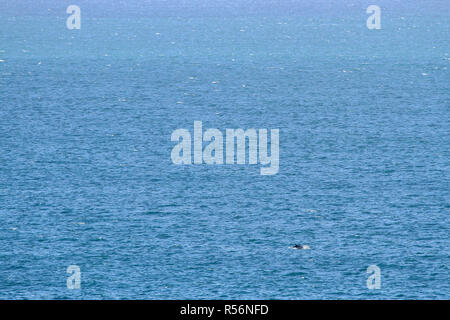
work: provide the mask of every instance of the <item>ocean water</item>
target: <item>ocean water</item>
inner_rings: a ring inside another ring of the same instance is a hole
[[[209,6],[200,3],[166,6],[161,1],[151,9],[164,9],[160,15],[137,2],[115,7],[102,0],[93,5],[81,0],[82,20],[81,30],[67,30],[65,5],[42,1],[33,4],[21,1],[0,4],[0,94],[0,299],[450,299],[450,216],[450,4],[445,1],[380,2],[382,9],[382,30],[368,30],[366,25],[368,1],[313,6],[312,2],[292,7],[250,6],[236,0]],[[277,175],[261,176],[259,165],[173,165],[171,133],[180,127],[193,131],[194,120],[202,120],[204,128],[278,128],[280,132],[280,167]],[[81,290],[69,290],[66,285],[68,265],[78,265],[81,270]],[[381,289],[369,290],[366,285],[368,265],[377,265],[381,271]],[[308,245],[310,250],[290,250],[295,243]]]

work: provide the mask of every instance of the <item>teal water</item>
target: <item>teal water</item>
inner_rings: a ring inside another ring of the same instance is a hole
[[[303,12],[238,11],[219,16],[215,7],[203,15],[192,9],[185,14],[146,17],[142,11],[129,9],[122,18],[118,10],[95,15],[101,4],[82,11],[82,30],[66,30],[65,8],[17,14],[11,1],[0,16],[0,299],[17,299],[450,299],[449,265],[450,161],[450,72],[449,3],[430,1],[435,7],[383,8],[381,31],[366,29],[365,2],[347,10],[328,11],[313,7]],[[193,130],[193,120],[203,121],[204,128],[280,128],[280,170],[275,176],[261,176],[257,165],[207,165],[175,166],[171,160],[171,133],[178,128]],[[81,290],[69,290],[66,286],[68,265],[78,265],[82,271]],[[381,268],[381,290],[368,290],[366,268],[373,263]],[[309,245],[311,250],[290,250],[294,243]]]

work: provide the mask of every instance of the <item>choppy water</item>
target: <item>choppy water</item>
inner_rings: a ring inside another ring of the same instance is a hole
[[[450,76],[449,6],[438,2],[446,10],[383,10],[382,30],[367,30],[364,4],[350,11],[292,14],[190,15],[175,17],[83,16],[81,31],[65,29],[66,12],[36,15],[0,14],[0,298],[96,298],[181,299],[189,298],[278,299],[450,298],[449,266],[450,158]],[[171,133],[180,127],[192,130],[194,120],[201,120],[206,128],[280,128],[280,170],[276,176],[260,176],[258,166],[206,165],[176,166],[171,163]],[[374,263],[381,268],[382,282],[380,291],[366,289],[366,268]],[[66,267],[78,264],[82,273],[82,290],[68,290]],[[309,245],[311,250],[289,250],[294,243]]]

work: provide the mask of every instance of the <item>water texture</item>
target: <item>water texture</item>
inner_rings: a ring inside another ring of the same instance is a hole
[[[155,5],[152,9],[163,8],[160,15],[145,11],[144,4],[131,1],[128,7],[114,9],[103,0],[91,5],[81,0],[82,29],[67,30],[65,9],[70,3],[34,2],[6,1],[0,8],[0,72],[0,299],[449,299],[450,127],[450,4],[445,1],[429,1],[422,9],[418,0],[405,4],[382,2],[382,30],[368,30],[366,24],[368,2],[354,1],[354,6],[336,4],[336,11],[319,5],[260,7],[235,0],[228,6],[196,5]],[[171,160],[171,133],[180,127],[193,131],[194,120],[202,120],[204,128],[257,128],[280,129],[280,169],[277,175],[260,176],[260,165],[174,165]],[[66,285],[68,265],[78,265],[82,271],[81,290],[69,290]],[[368,290],[366,268],[374,263],[381,269],[381,290]],[[310,250],[290,250],[294,243],[310,246]]]

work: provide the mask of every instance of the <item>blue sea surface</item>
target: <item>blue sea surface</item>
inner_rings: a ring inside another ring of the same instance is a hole
[[[318,6],[274,11],[267,7],[230,6],[222,15],[220,7],[174,11],[175,4],[160,15],[147,14],[134,0],[122,15],[99,0],[95,6],[81,0],[82,20],[81,30],[67,30],[65,4],[29,7],[24,0],[0,4],[0,79],[0,299],[450,299],[450,2],[434,0],[422,9],[417,0],[396,8],[382,0],[382,30],[369,30],[366,25],[368,2],[358,0],[353,7],[341,5],[334,11]],[[173,165],[171,132],[182,127],[192,132],[195,119],[203,122],[203,128],[280,129],[280,166],[278,175],[260,176],[260,165]],[[68,290],[66,268],[72,264],[81,268],[81,290]],[[368,265],[377,265],[381,271],[381,289],[369,290],[366,285]],[[293,250],[289,247],[296,243],[310,246],[310,250]]]

